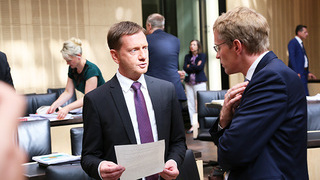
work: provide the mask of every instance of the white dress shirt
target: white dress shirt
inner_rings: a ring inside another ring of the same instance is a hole
[[[135,81],[123,76],[122,76],[118,71],[116,75],[117,77],[119,82],[126,102],[135,134],[137,142],[137,144],[141,144],[136,113],[134,101],[134,91],[131,87],[131,86]],[[148,92],[147,86],[145,80],[144,75],[143,73],[137,81],[141,83],[141,90],[145,99],[147,109],[149,117],[153,135],[154,141],[158,141],[158,136],[156,123],[154,111],[149,93]]]
[[[307,54],[304,54],[304,60],[305,58],[304,67],[305,68],[309,67],[308,66],[308,59],[306,55]],[[299,43],[301,47],[302,49],[303,47],[303,43],[301,39],[297,36],[295,36],[296,39]]]

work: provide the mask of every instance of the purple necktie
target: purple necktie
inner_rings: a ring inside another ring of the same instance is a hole
[[[149,118],[145,101],[144,97],[141,90],[140,91],[141,83],[137,82],[134,82],[131,87],[134,91],[134,103],[135,103],[137,119],[139,132],[140,136],[141,144],[150,142],[154,142],[152,131]],[[146,180],[158,180],[159,175],[157,174],[156,174],[146,177]]]
[[[149,118],[145,101],[144,97],[141,90],[140,91],[141,83],[137,82],[134,82],[131,87],[133,88],[134,92],[134,103],[135,103],[137,119],[139,132],[140,136],[141,144],[150,142],[154,142],[152,131]]]

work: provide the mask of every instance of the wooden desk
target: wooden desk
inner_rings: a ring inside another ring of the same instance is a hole
[[[317,79],[313,80],[308,80],[308,87],[310,96],[313,96],[319,93],[320,93],[320,79]]]
[[[77,116],[72,119],[58,120],[54,121],[50,121],[50,125],[51,127],[60,126],[67,125],[78,124],[82,124],[83,122],[82,115],[78,115],[80,116]]]

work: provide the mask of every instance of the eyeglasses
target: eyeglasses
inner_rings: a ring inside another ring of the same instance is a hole
[[[220,49],[219,46],[226,43],[227,42],[222,42],[224,43],[221,43],[217,45],[213,46],[214,49],[217,53]]]

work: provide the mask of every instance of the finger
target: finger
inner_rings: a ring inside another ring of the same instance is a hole
[[[228,94],[228,98],[231,99],[232,99],[236,96],[243,93],[246,87],[240,87],[232,91]]]

